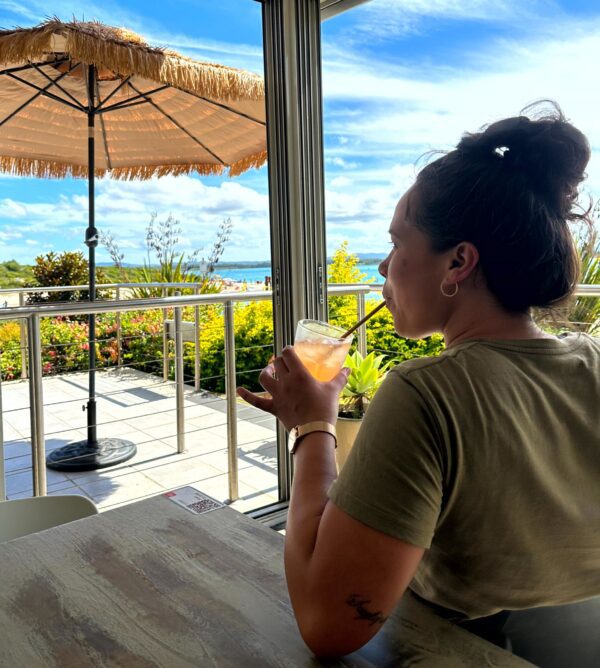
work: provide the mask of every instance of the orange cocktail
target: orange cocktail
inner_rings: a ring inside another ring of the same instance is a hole
[[[345,330],[320,321],[312,320],[300,320],[298,324],[294,344],[294,350],[310,373],[319,381],[328,381],[333,379],[339,372],[343,365],[353,338],[352,334],[342,340],[341,337]]]

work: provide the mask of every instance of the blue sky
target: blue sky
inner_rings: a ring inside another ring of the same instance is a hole
[[[427,150],[451,148],[465,131],[472,131],[498,118],[513,115],[536,98],[557,99],[568,117],[588,135],[594,151],[584,189],[595,197],[600,196],[600,83],[597,67],[600,57],[600,4],[595,0],[374,0],[323,23],[323,41],[327,238],[329,254],[346,238],[354,252],[387,252],[387,230],[396,200],[415,178],[415,160]],[[143,259],[145,228],[153,210],[162,218],[171,213],[182,223],[182,249],[210,248],[218,222],[229,216],[235,227],[223,260],[263,260],[269,257],[269,235],[266,167],[235,178],[171,177],[144,182],[121,182],[108,179],[97,182],[97,226],[112,233],[130,263]],[[193,58],[218,62],[262,73],[260,4],[251,0],[181,0],[175,5],[162,1],[95,2],[63,0],[0,0],[0,27],[32,26],[51,14],[67,20],[73,16],[127,27],[143,35],[152,44],[167,46]],[[0,175],[0,261],[13,258],[25,263],[50,250],[86,250],[82,242],[87,219],[87,191],[85,181],[24,179]],[[99,249],[99,261],[108,260],[106,252]]]

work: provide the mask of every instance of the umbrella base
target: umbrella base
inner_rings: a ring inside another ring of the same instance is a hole
[[[54,450],[47,456],[46,463],[48,468],[61,471],[83,471],[109,467],[128,460],[136,454],[137,449],[134,443],[122,439],[112,438],[101,438],[93,445],[86,440],[75,442]]]

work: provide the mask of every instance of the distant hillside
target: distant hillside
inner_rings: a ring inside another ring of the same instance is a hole
[[[33,282],[32,266],[20,264],[14,260],[0,262],[0,288],[16,288]],[[219,262],[216,268],[216,273],[234,269],[240,269],[261,268],[270,269],[271,265],[269,260],[255,261]],[[97,266],[103,282],[121,282],[123,278],[122,273],[110,262],[98,262]],[[379,262],[384,258],[380,254],[370,253],[357,253],[359,265],[372,264]],[[134,270],[142,266],[131,263],[123,263],[123,268],[126,280],[135,281],[137,277]],[[326,261],[331,262],[330,256]]]
[[[13,259],[4,262],[0,262],[0,287],[4,288],[17,287],[22,287],[24,284],[32,282],[33,278],[32,267],[27,265],[22,265]]]

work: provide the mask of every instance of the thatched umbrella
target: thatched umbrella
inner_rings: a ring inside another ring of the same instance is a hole
[[[84,240],[89,249],[89,300],[95,301],[95,249],[99,241],[94,216],[94,177],[109,174],[116,179],[148,179],[155,176],[189,173],[237,175],[252,167],[260,167],[266,160],[265,108],[263,79],[255,74],[215,64],[194,61],[172,51],[148,46],[141,37],[125,29],[109,27],[96,22],[63,22],[53,19],[33,28],[0,32],[0,170],[14,174],[46,178],[87,177],[89,184],[89,221]],[[114,465],[135,455],[135,445],[120,439],[97,439],[96,427],[95,372],[95,316],[89,315],[89,397],[87,405],[87,439],[53,451],[48,458],[48,466],[64,470],[84,470]]]

